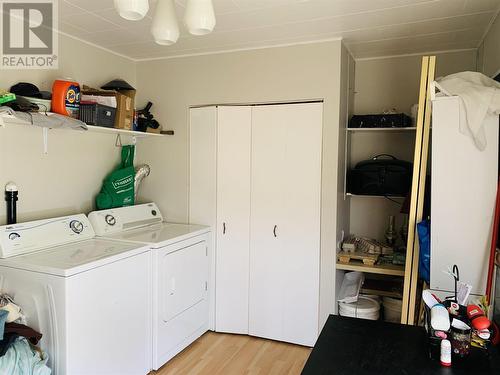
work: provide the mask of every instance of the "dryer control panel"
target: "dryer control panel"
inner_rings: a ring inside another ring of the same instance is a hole
[[[82,213],[77,215],[13,224],[0,226],[0,258],[4,258],[29,253],[49,247],[71,243],[93,238],[95,235],[94,231],[87,217]]]
[[[91,212],[88,216],[97,236],[101,236],[119,233],[128,230],[136,229],[147,226],[163,222],[162,214],[155,203],[144,204]]]

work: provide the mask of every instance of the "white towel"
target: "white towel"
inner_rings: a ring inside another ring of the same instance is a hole
[[[500,84],[492,79],[478,72],[461,72],[438,79],[435,83],[440,90],[447,95],[454,95],[459,96],[461,100],[460,117],[460,132],[471,137],[474,141],[479,150],[485,150],[487,142],[483,126],[485,119],[489,116],[500,116]]]

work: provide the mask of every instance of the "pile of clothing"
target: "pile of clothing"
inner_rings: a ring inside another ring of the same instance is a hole
[[[42,334],[34,330],[26,325],[26,319],[20,308],[8,294],[0,294],[0,374],[19,375],[31,374],[36,375],[51,375],[51,370],[47,365],[48,357],[37,345],[42,337]]]

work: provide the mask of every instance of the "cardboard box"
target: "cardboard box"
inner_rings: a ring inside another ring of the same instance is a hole
[[[136,90],[122,90],[118,91],[112,90],[106,90],[91,88],[83,85],[82,93],[87,95],[106,96],[113,96],[116,98],[117,106],[117,111],[116,111],[114,127],[117,128],[127,130],[132,130],[133,119],[134,115],[135,98]]]

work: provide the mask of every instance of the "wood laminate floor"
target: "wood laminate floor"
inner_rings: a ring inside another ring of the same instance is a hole
[[[171,375],[175,374],[190,375],[235,375],[246,374],[257,375],[300,374],[311,351],[310,348],[242,335],[236,335],[207,332],[190,346],[157,371],[155,375]]]

